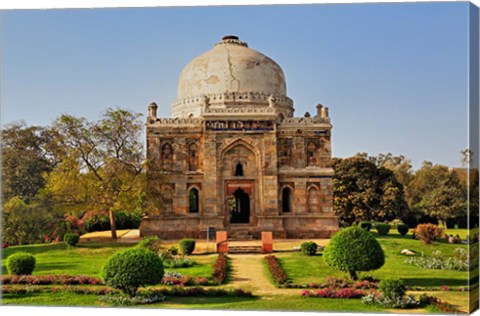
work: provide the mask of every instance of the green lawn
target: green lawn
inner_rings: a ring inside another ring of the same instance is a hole
[[[169,297],[162,304],[146,305],[142,307],[180,308],[189,309],[260,310],[332,311],[345,312],[357,311],[372,312],[397,312],[393,310],[386,310],[376,307],[366,306],[358,299],[343,300],[336,299],[303,298],[299,296],[300,290],[284,290],[285,292],[250,298],[240,297]],[[450,256],[456,247],[466,248],[466,245],[452,245],[442,241],[433,245],[424,246],[421,241],[399,235],[393,228],[388,236],[378,236],[373,229],[373,233],[381,244],[386,256],[386,263],[381,269],[371,272],[362,272],[360,276],[370,275],[380,279],[391,277],[401,278],[409,286],[467,286],[468,273],[459,271],[429,270],[416,267],[405,263],[406,257],[399,253],[405,248],[429,255],[436,250],[440,250],[444,256]],[[59,274],[99,276],[102,267],[106,259],[116,251],[135,245],[120,243],[100,243],[86,242],[70,249],[62,244],[47,244],[11,247],[3,250],[2,268],[7,256],[18,251],[25,251],[35,254],[37,262],[33,275],[44,275]],[[275,252],[287,274],[293,282],[298,284],[323,282],[327,276],[347,277],[347,274],[332,269],[325,264],[321,255],[306,257],[297,252]],[[64,292],[53,293],[5,294],[2,299],[2,304],[20,305],[85,306],[108,306],[95,295]],[[198,254],[190,257],[199,264],[189,268],[180,268],[172,269],[185,275],[211,277],[213,264],[217,258],[217,254]],[[432,292],[430,293],[458,306],[465,312],[468,308],[468,292]],[[433,311],[422,309],[415,311],[421,313]],[[269,275],[266,265],[264,264],[264,271]]]
[[[2,258],[2,274],[3,274],[6,257],[15,252],[22,251],[30,252],[36,256],[36,266],[33,275],[51,275],[55,274],[80,275],[89,275],[99,277],[104,263],[106,259],[117,251],[135,245],[124,243],[104,243],[87,242],[83,243],[79,243],[77,247],[67,247],[63,243],[53,244],[43,244],[11,247],[3,249]],[[210,255],[194,255],[190,257],[198,264],[189,268],[182,268],[166,269],[166,271],[175,271],[185,275],[211,277],[213,269],[212,267],[216,259],[216,255],[212,254]]]
[[[168,297],[165,302],[149,305],[135,306],[137,307],[152,308],[152,307],[180,309],[211,309],[234,310],[267,310],[296,311],[340,311],[347,312],[354,311],[377,312],[385,311],[384,309],[364,305],[359,299],[343,300],[339,303],[338,299],[303,298],[299,296],[249,297]],[[101,301],[98,296],[90,294],[58,293],[54,295],[47,293],[32,293],[23,295],[7,294],[3,296],[2,304],[9,305],[31,305],[64,306],[109,306],[109,304]]]
[[[406,285],[415,286],[440,286],[444,285],[453,286],[467,286],[468,272],[448,270],[428,270],[404,263],[407,257],[400,254],[401,250],[407,248],[418,253],[424,252],[426,255],[430,255],[432,251],[439,250],[446,256],[450,256],[455,248],[466,248],[466,245],[440,243],[424,246],[421,241],[393,234],[385,236],[376,236],[381,244],[386,256],[385,265],[381,268],[377,270],[369,272],[363,272],[358,275],[362,276],[371,275],[377,278],[381,279],[394,277],[403,279]],[[319,283],[324,282],[326,277],[330,275],[341,277],[346,277],[347,273],[342,273],[327,266],[320,255],[308,258],[298,252],[294,253],[278,253],[277,257],[279,258],[288,276],[292,279],[293,283]]]

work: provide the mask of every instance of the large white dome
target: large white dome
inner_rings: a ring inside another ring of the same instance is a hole
[[[272,96],[281,103],[288,103],[291,108],[292,101],[286,97],[286,85],[284,73],[278,64],[270,58],[255,50],[248,48],[247,44],[241,41],[235,36],[225,36],[220,43],[216,44],[213,48],[191,61],[183,70],[179,78],[177,98],[172,107],[172,116],[177,117],[199,116],[201,112],[202,98],[207,97],[215,101],[235,98],[240,102],[237,106],[259,106],[268,104],[268,98]],[[246,103],[247,99],[257,101]]]

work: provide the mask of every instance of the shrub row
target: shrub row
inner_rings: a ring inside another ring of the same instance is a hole
[[[376,229],[379,235],[386,235],[388,234],[391,227],[389,224],[384,224],[380,223],[380,224],[375,225],[375,229]],[[407,234],[409,230],[409,226],[404,224],[401,224],[397,225],[397,230],[403,237]],[[370,231],[373,226],[371,222],[365,221],[361,222],[360,222],[359,226],[365,230]]]
[[[278,285],[284,284],[288,282],[288,280],[287,276],[285,272],[281,266],[278,260],[275,256],[271,255],[265,257],[270,272],[274,280],[274,282]]]
[[[214,284],[221,284],[225,282],[227,278],[228,274],[228,259],[226,255],[220,252],[215,263],[213,267],[213,277],[212,277]]]
[[[301,297],[309,297],[332,298],[340,298],[347,299],[360,298],[364,296],[364,292],[361,290],[350,288],[345,288],[337,290],[333,290],[329,288],[321,289],[320,290],[314,291],[305,290],[301,292]]]
[[[160,294],[166,296],[200,296],[219,297],[223,296],[234,297],[251,297],[253,296],[252,292],[237,288],[229,289],[213,288],[191,287],[186,288],[182,287],[171,287],[173,288],[153,289],[140,289],[138,294],[147,295],[151,295]],[[54,293],[69,292],[79,294],[94,294],[99,295],[116,294],[120,294],[120,291],[106,287],[93,287],[71,286],[32,286],[2,285],[2,293],[7,294],[21,294],[45,292],[48,293]]]
[[[49,285],[53,284],[68,285],[99,285],[103,284],[102,280],[98,278],[87,276],[54,275],[39,276],[25,275],[5,275],[0,278],[2,284],[15,284],[38,285]]]

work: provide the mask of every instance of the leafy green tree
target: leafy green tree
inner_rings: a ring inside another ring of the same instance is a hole
[[[355,157],[343,159],[335,158],[333,162],[334,174],[333,180],[334,194],[334,209],[342,221],[350,225],[356,221],[367,220],[374,220],[378,221],[391,220],[402,215],[407,208],[404,196],[403,186],[397,180],[393,172],[383,167],[377,167],[375,163],[362,157]]]
[[[19,197],[14,197],[3,204],[2,218],[3,222],[2,241],[12,245],[30,244],[43,242],[43,238],[50,228],[53,223],[56,219],[54,214],[46,207],[39,202],[27,204]]]
[[[445,166],[439,165],[434,165],[429,162],[424,162],[422,166],[416,173],[407,190],[407,197],[412,208],[415,212],[425,214],[438,219],[445,224],[446,220],[453,217],[465,215],[467,195],[465,189],[461,184],[458,174],[454,171]]]
[[[53,131],[48,128],[36,126],[28,126],[23,122],[19,123],[13,123],[8,125],[2,129],[2,197],[5,202],[14,197],[18,197],[27,203],[31,201],[42,187],[45,185],[44,174],[50,172],[55,167],[58,162],[58,148],[55,143],[57,135]]]
[[[114,212],[120,210],[138,210],[145,199],[146,179],[143,172],[144,164],[142,143],[139,138],[144,125],[139,120],[141,114],[131,112],[119,109],[108,109],[97,122],[92,122],[69,115],[62,115],[55,121],[53,128],[61,136],[61,143],[66,152],[64,160],[49,176],[46,194],[52,196],[56,202],[64,206],[77,207],[81,206],[93,210],[108,210],[110,219],[112,238],[117,239]]]

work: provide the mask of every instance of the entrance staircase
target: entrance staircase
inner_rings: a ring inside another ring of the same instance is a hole
[[[256,253],[263,253],[263,251],[262,246],[254,245],[234,245],[230,246],[230,244],[228,248],[228,253],[231,254],[237,254]]]

